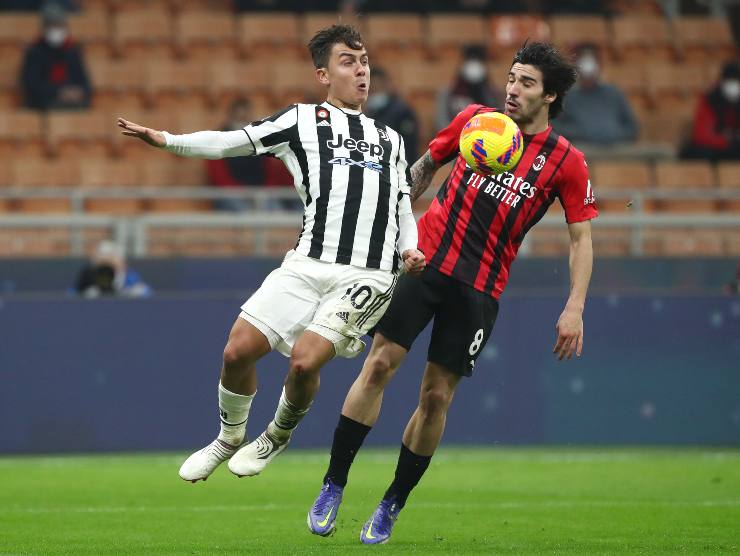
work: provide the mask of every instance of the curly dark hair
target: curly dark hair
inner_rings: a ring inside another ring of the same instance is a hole
[[[333,45],[338,43],[347,45],[351,49],[358,50],[362,48],[364,43],[360,34],[353,26],[344,24],[339,25],[335,25],[321,30],[314,35],[307,45],[312,57],[313,62],[316,68],[327,67],[331,51]]]
[[[550,104],[549,111],[550,118],[555,118],[562,111],[564,98],[569,89],[573,86],[577,78],[577,73],[573,62],[558,51],[552,44],[541,42],[526,42],[515,55],[512,61],[512,65],[516,63],[534,66],[542,72],[544,94],[555,94],[557,98]]]

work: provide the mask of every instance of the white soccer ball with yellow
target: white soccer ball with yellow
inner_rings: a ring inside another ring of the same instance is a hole
[[[474,115],[462,129],[459,142],[459,150],[469,166],[477,173],[485,175],[494,175],[508,171],[515,167],[519,160],[523,151],[523,145],[522,134],[516,123],[508,116],[500,112],[486,112]]]

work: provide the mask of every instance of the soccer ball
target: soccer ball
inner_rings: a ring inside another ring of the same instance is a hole
[[[521,156],[523,149],[522,134],[515,122],[505,114],[498,112],[485,112],[473,116],[463,128],[460,135],[459,146],[460,152],[470,167],[477,173],[487,175],[499,174],[510,170],[515,167]]]

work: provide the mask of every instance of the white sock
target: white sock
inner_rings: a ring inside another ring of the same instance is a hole
[[[267,429],[268,434],[276,440],[282,443],[288,441],[293,431],[309,410],[310,406],[304,409],[299,409],[287,399],[284,386],[282,392],[279,402],[273,421],[270,422]]]
[[[225,388],[219,382],[219,409],[221,425],[221,431],[217,438],[234,446],[238,446],[243,442],[246,430],[248,416],[252,401],[256,393],[250,396],[237,394],[230,391]]]

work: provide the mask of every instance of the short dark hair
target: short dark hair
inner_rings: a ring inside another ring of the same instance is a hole
[[[353,26],[344,24],[339,25],[335,25],[321,30],[314,35],[308,43],[308,47],[314,64],[316,68],[327,67],[331,50],[334,44],[338,43],[347,45],[351,49],[358,50],[363,47],[363,41],[361,35]]]
[[[555,94],[556,98],[549,106],[549,117],[554,118],[562,111],[564,98],[566,94],[576,81],[577,73],[574,64],[557,50],[552,44],[541,42],[526,42],[515,55],[512,61],[512,66],[516,63],[534,66],[543,73],[543,87],[545,94]]]

